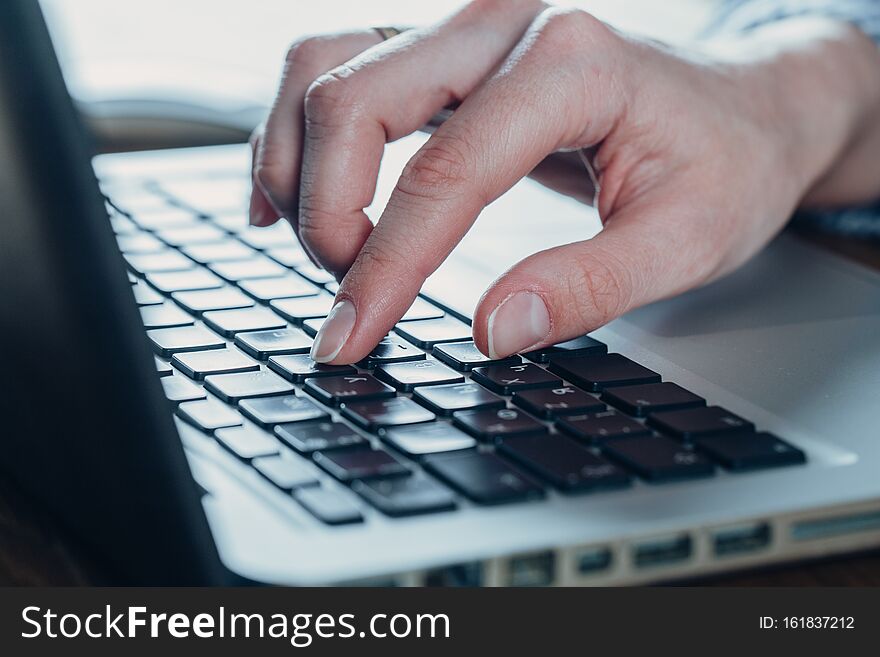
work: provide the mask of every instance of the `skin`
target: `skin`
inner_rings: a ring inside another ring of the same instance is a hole
[[[251,222],[259,226],[287,217],[311,257],[341,280],[336,306],[316,342],[313,359],[346,364],[363,358],[408,309],[423,283],[467,232],[485,206],[529,173],[562,189],[588,189],[605,227],[598,237],[533,254],[504,273],[484,294],[474,314],[473,333],[478,349],[495,358],[583,335],[635,307],[705,284],[735,269],[762,248],[784,225],[796,207],[860,204],[880,197],[880,51],[864,34],[846,24],[820,19],[791,19],[725,41],[715,40],[685,52],[618,32],[583,11],[557,9],[531,0],[486,0],[472,3],[439,24],[407,32],[383,43],[374,30],[307,38],[291,46],[279,95],[263,130],[255,133]],[[438,110],[453,103],[461,104],[408,163],[375,229],[362,211],[372,200],[383,146],[422,127]],[[563,151],[587,149],[599,187],[592,189],[582,164]]]

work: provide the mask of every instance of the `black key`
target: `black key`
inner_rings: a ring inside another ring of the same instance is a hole
[[[263,397],[243,400],[239,403],[239,410],[246,416],[261,426],[268,427],[278,424],[323,420],[328,418],[328,414],[308,398],[290,395]]]
[[[349,375],[328,377],[309,378],[302,389],[328,405],[336,406],[342,403],[392,397],[396,394],[393,388],[375,378],[369,374],[355,373]]]
[[[283,424],[275,427],[275,434],[294,449],[302,454],[310,454],[316,451],[323,451],[366,444],[366,439],[360,434],[341,422],[329,421],[303,423]]]
[[[638,417],[642,417],[652,413],[705,406],[705,400],[674,383],[666,382],[613,388],[603,391],[602,399],[629,414]]]
[[[209,268],[216,274],[227,281],[231,282],[283,276],[289,272],[285,267],[270,259],[263,256],[260,256],[244,260],[216,262],[209,264]]]
[[[403,322],[438,318],[444,316],[445,312],[427,301],[421,297],[417,297],[411,306],[400,320]]]
[[[283,490],[289,490],[319,485],[316,473],[310,463],[298,456],[288,452],[279,455],[254,458],[251,463],[255,469],[261,473],[264,477]]]
[[[261,307],[204,312],[203,319],[206,325],[213,330],[224,337],[231,338],[240,332],[281,329],[287,326],[286,322],[269,310]]]
[[[151,288],[144,284],[136,284],[132,289],[137,305],[141,307],[146,306],[157,305],[164,302],[164,298]]]
[[[760,433],[742,433],[706,436],[697,439],[696,446],[726,468],[733,471],[741,471],[805,463],[806,459],[804,452],[768,432]]]
[[[539,417],[550,419],[561,416],[603,411],[607,409],[603,403],[587,393],[571,386],[560,386],[560,387],[529,390],[515,393],[512,399],[513,403]]]
[[[238,333],[235,338],[235,344],[244,351],[255,358],[264,360],[274,355],[293,354],[305,354],[309,352],[313,341],[299,329],[281,329],[274,330]]]
[[[189,271],[177,272],[163,272],[147,274],[146,279],[151,285],[161,292],[167,294],[182,291],[213,289],[224,287],[223,281],[206,270],[198,269]]]
[[[224,341],[202,327],[187,326],[181,327],[156,329],[148,331],[147,334],[152,343],[155,350],[162,356],[167,358],[174,354],[184,352],[220,349],[225,347]]]
[[[366,401],[346,402],[342,410],[343,415],[358,425],[370,431],[374,432],[381,428],[392,426],[413,424],[432,421],[437,418],[432,412],[417,404],[410,399],[403,397],[391,397],[393,398]]]
[[[328,377],[344,375],[354,375],[357,370],[351,365],[329,365],[317,363],[310,358],[308,354],[273,356],[268,359],[268,367],[289,380],[301,383],[310,378],[321,377]]]
[[[258,300],[265,303],[276,299],[315,296],[321,291],[316,286],[303,278],[292,274],[281,277],[258,279],[241,281],[239,287],[249,295]]]
[[[194,324],[193,318],[171,303],[166,302],[160,305],[145,306],[140,309],[142,320],[145,328],[150,329],[182,326],[186,326]]]
[[[685,440],[689,440],[699,436],[714,434],[737,432],[754,432],[754,424],[720,407],[714,406],[698,408],[652,414],[648,418],[647,423],[663,432]]]
[[[215,289],[176,292],[171,295],[172,299],[189,312],[197,315],[207,311],[254,307],[254,301],[232,286]]]
[[[294,389],[292,385],[273,372],[265,371],[210,375],[205,378],[205,388],[227,403],[235,403],[244,398],[253,397],[271,396],[291,393]]]
[[[482,440],[490,440],[497,437],[530,433],[547,433],[546,427],[521,411],[513,409],[504,408],[498,409],[458,411],[453,416],[453,421],[455,425],[475,437]]]
[[[238,351],[233,349],[222,349],[212,351],[175,354],[171,361],[173,365],[187,376],[197,380],[203,380],[207,375],[218,374],[226,374],[238,372],[259,371],[259,364]]]
[[[390,384],[399,390],[406,392],[412,392],[417,386],[437,385],[464,382],[463,376],[435,360],[420,360],[412,362],[394,363],[382,365],[376,369],[375,374],[377,378]]]
[[[363,521],[362,515],[359,509],[343,491],[330,490],[323,487],[309,487],[295,490],[292,495],[303,507],[317,518],[327,524],[334,525],[349,524]]]
[[[214,436],[228,449],[241,458],[247,460],[258,457],[269,456],[279,453],[279,442],[270,434],[251,425],[217,429]]]
[[[368,356],[358,364],[364,368],[372,368],[378,365],[389,363],[407,362],[419,360],[423,360],[427,357],[424,352],[397,336],[387,336],[378,344]]]
[[[284,318],[294,323],[300,323],[306,319],[321,318],[326,318],[334,304],[334,296],[324,291],[322,294],[314,296],[278,299],[271,301],[270,305]]]
[[[464,383],[416,388],[413,394],[413,399],[417,401],[438,415],[451,415],[454,411],[482,408],[487,409],[505,408],[505,400],[475,383],[467,382]]]
[[[423,349],[429,350],[436,344],[440,343],[467,340],[471,338],[471,327],[463,322],[450,316],[445,316],[441,318],[407,322],[402,322],[396,326],[395,331],[410,342]]]
[[[522,363],[522,359],[518,356],[512,356],[502,359],[491,359],[478,350],[473,341],[468,342],[448,343],[436,345],[433,349],[433,355],[454,369],[461,371],[469,371],[477,366],[498,365],[517,365]]]
[[[172,402],[177,403],[205,398],[206,394],[202,388],[195,385],[183,377],[179,376],[164,376],[161,380],[166,398]]]
[[[169,228],[159,230],[155,233],[158,238],[167,244],[173,247],[182,247],[186,245],[217,243],[229,239],[226,232],[206,222],[200,222],[194,225]]]
[[[608,387],[641,384],[659,382],[661,378],[658,374],[619,354],[607,354],[587,357],[569,357],[550,360],[549,369],[570,382],[587,390],[598,392]]]
[[[186,402],[180,404],[177,408],[177,414],[184,420],[208,433],[220,428],[242,425],[242,419],[238,412],[214,399],[209,399]]]
[[[506,438],[498,448],[503,454],[513,459],[557,488],[567,492],[574,492],[626,486],[630,483],[630,476],[620,468],[576,443],[571,439],[558,435],[529,435]]]
[[[422,475],[418,476],[367,481],[355,481],[352,486],[353,490],[384,514],[393,517],[401,517],[450,510],[455,508],[455,499],[451,492],[432,480]]]
[[[243,260],[254,256],[256,252],[249,247],[237,241],[231,240],[214,243],[192,244],[186,246],[182,248],[182,252],[192,259],[201,264],[207,264],[219,262]]]
[[[628,467],[646,480],[656,482],[687,478],[711,476],[714,472],[714,466],[705,457],[673,440],[660,436],[644,436],[642,437],[623,438],[606,443],[603,449],[604,454]]]
[[[554,387],[560,387],[564,385],[562,381],[542,368],[532,363],[522,363],[514,365],[496,365],[473,368],[471,379],[499,394],[511,394],[517,391],[537,388]]]
[[[407,475],[411,472],[406,466],[386,451],[379,449],[372,449],[365,447],[355,447],[353,448],[333,450],[326,452],[315,452],[312,457],[316,463],[334,477],[345,483],[349,483],[355,480]]]
[[[535,362],[544,363],[548,362],[553,358],[558,358],[578,356],[590,356],[607,354],[607,346],[603,343],[589,336],[583,336],[568,341],[523,354],[527,358]]]
[[[641,435],[648,435],[652,432],[641,423],[612,411],[603,411],[601,412],[571,416],[564,416],[555,423],[560,430],[579,439],[594,443],[600,443],[606,440]]]
[[[413,457],[419,457],[429,454],[442,453],[474,448],[477,444],[474,438],[445,422],[436,422],[424,424],[392,428],[388,429],[381,434],[382,439],[397,450]]]
[[[458,454],[450,454],[428,457],[425,462],[426,468],[432,473],[452,487],[476,503],[485,505],[506,503],[539,498],[544,494],[542,488],[528,476],[493,453],[471,450]]]
[[[172,272],[178,272],[188,270],[192,270],[195,266],[193,262],[178,252],[170,250],[166,250],[157,253],[139,254],[126,254],[124,257],[128,264],[130,269],[140,275],[144,275],[149,273]]]

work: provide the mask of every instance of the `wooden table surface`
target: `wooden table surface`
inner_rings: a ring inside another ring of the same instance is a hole
[[[8,482],[0,478],[0,585],[111,585],[116,583],[100,562],[74,538],[66,534],[39,508],[33,504]],[[880,586],[880,548],[876,551],[817,562],[794,564],[748,573],[736,573],[699,580],[692,584],[716,586]],[[868,265],[880,268],[880,244],[861,242],[799,230],[804,238]]]

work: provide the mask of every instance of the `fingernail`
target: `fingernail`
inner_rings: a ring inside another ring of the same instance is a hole
[[[311,349],[310,355],[313,360],[320,363],[332,361],[338,355],[352,331],[356,320],[356,311],[353,303],[347,300],[342,300],[334,305],[317,334]]]
[[[541,342],[550,332],[551,325],[549,313],[541,297],[534,293],[522,291],[508,296],[490,315],[488,321],[488,350],[491,358],[501,358],[519,352],[525,351]]]

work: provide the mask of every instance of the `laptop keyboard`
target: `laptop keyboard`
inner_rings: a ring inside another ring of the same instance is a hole
[[[358,365],[332,366],[313,363],[308,355],[315,334],[332,306],[336,282],[310,262],[284,221],[267,229],[246,225],[247,180],[237,177],[193,180],[105,182],[112,226],[129,270],[129,279],[156,357],[157,372],[177,417],[207,434],[328,526],[364,522],[368,506],[391,518],[453,512],[462,506],[530,503],[551,491],[564,494],[612,493],[639,481],[656,484],[805,463],[805,452],[673,382],[588,336],[522,355],[492,361],[473,346],[469,325],[420,297],[388,336]]]

